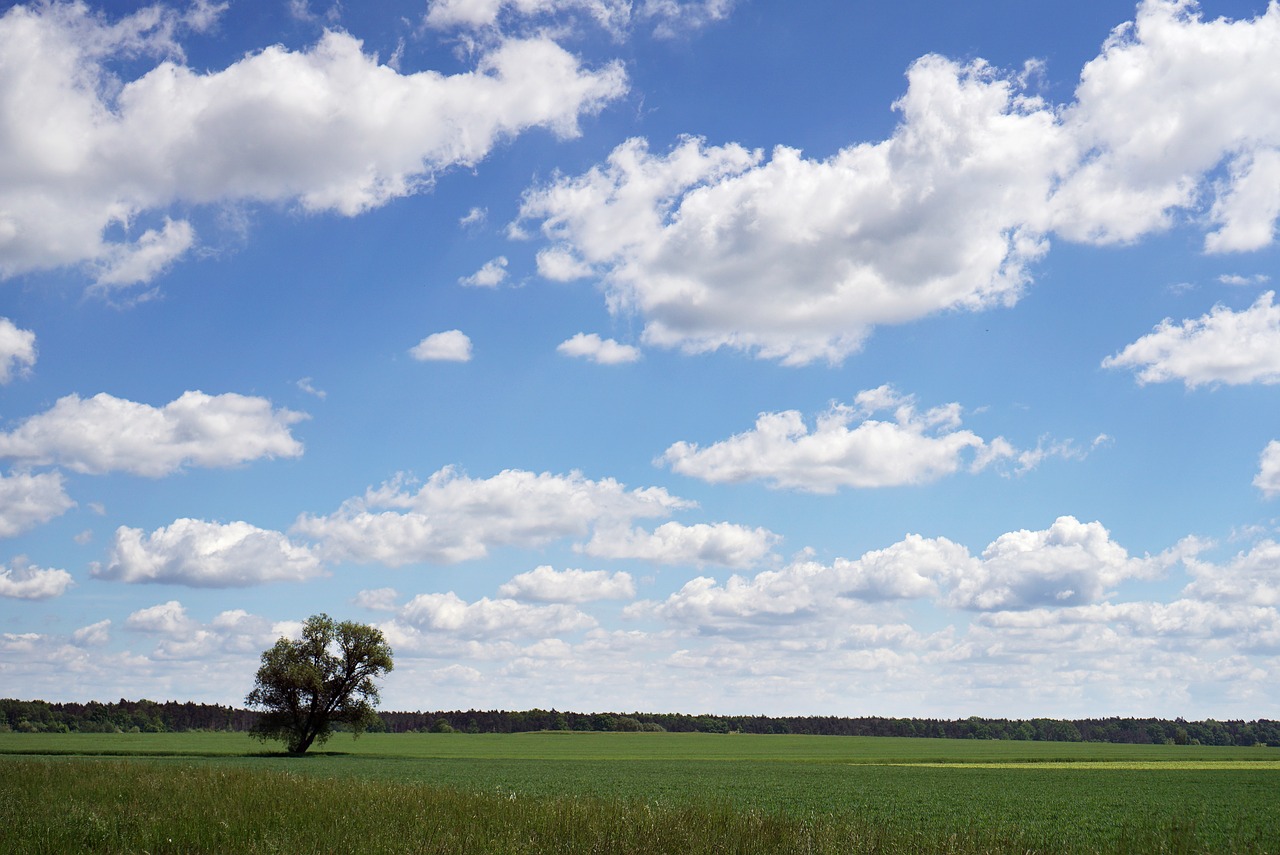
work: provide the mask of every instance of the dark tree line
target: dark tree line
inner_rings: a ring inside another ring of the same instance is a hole
[[[547,730],[600,731],[662,730],[671,732],[764,733],[1054,741],[1084,741],[1140,744],[1267,745],[1280,747],[1280,720],[1189,721],[1148,718],[1111,718],[1062,720],[1042,718],[1019,720],[972,717],[957,720],[904,718],[815,716],[799,717],[693,715],[668,713],[581,713],[534,709],[526,711],[486,710],[415,712],[380,712],[369,731],[412,732],[512,733]],[[132,701],[53,704],[47,702],[0,699],[0,731],[35,732],[142,732],[209,730],[249,732],[258,721],[257,713],[228,706],[174,702]]]
[[[85,733],[207,731],[247,731],[254,724],[256,713],[221,705],[170,701],[162,703],[146,700],[130,701],[123,699],[113,703],[55,703],[0,699],[0,731],[29,732],[81,732]]]

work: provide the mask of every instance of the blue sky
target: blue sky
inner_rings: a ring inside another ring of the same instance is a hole
[[[1257,2],[842,4],[748,0],[423,0],[354,4],[206,2],[187,4],[5,4],[0,20],[0,674],[7,696],[68,700],[138,697],[241,703],[262,650],[316,611],[380,625],[397,654],[383,691],[389,709],[530,708],[838,715],[1275,717],[1280,707],[1280,409],[1280,311],[1273,299],[1280,195],[1280,8]]]

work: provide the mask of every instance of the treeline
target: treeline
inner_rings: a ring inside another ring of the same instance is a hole
[[[1232,721],[1137,718],[1113,718],[1065,720],[1041,718],[1018,720],[973,717],[954,720],[906,718],[813,716],[801,717],[740,716],[634,713],[581,713],[534,709],[526,711],[487,710],[380,713],[380,723],[372,729],[398,733],[419,732],[506,733],[558,730],[610,732],[630,731],[877,736],[1048,741],[1083,741],[1139,744],[1266,745],[1280,747],[1280,720]],[[0,732],[105,732],[248,731],[257,717],[252,711],[213,704],[121,700],[115,703],[54,703],[0,699]]]
[[[384,712],[380,717],[390,732],[420,732],[509,733],[549,730],[590,731],[627,731],[656,730],[678,732],[924,737],[929,738],[1026,740],[1031,741],[1084,741],[1139,744],[1267,745],[1280,747],[1280,721],[1198,721],[1126,718],[1063,720],[1040,718],[1025,720],[995,719],[976,717],[953,720],[906,718],[813,716],[805,717],[740,716],[632,713],[628,714],[559,712],[534,709],[529,711],[498,711]]]
[[[137,732],[173,732],[199,730],[220,731],[248,731],[257,715],[251,711],[213,704],[201,704],[171,701],[160,703],[148,700],[130,701],[123,699],[114,703],[54,703],[0,699],[0,732],[71,732],[94,733]]]

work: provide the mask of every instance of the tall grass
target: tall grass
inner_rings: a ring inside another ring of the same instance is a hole
[[[1202,844],[1192,823],[1178,821],[1128,830],[1102,848],[1064,827],[1058,833],[1030,835],[1013,823],[995,826],[957,818],[892,829],[873,818],[838,812],[802,816],[757,811],[701,799],[662,806],[636,800],[519,795],[503,791],[471,792],[411,783],[321,777],[196,763],[189,765],[108,759],[8,759],[0,763],[0,852],[216,853],[624,853],[974,853],[1171,852],[1275,852],[1276,841],[1252,839],[1245,828],[1226,850]]]

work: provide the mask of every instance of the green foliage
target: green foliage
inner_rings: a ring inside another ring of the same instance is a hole
[[[340,723],[357,735],[375,723],[382,724],[374,709],[379,697],[374,679],[393,669],[392,652],[377,628],[353,622],[337,623],[325,614],[309,617],[297,642],[283,637],[262,654],[262,663],[256,675],[255,686],[246,699],[247,704],[262,711],[251,733],[262,740],[282,740],[291,754],[303,754],[314,744],[323,744]]]

